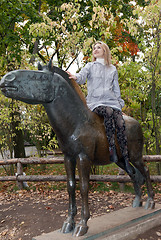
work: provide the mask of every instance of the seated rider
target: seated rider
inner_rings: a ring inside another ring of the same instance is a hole
[[[117,134],[117,138],[125,165],[126,171],[131,174],[131,167],[129,163],[129,158],[127,144],[127,139],[125,133],[125,124],[124,120],[122,116],[122,108],[124,105],[124,101],[120,95],[120,89],[118,81],[118,74],[117,70],[115,66],[111,64],[111,56],[109,48],[105,43],[99,41],[94,44],[92,53],[93,57],[93,61],[88,63],[82,68],[80,72],[73,76],[69,71],[68,73],[70,79],[74,79],[79,84],[83,84],[87,81],[87,89],[88,93],[87,98],[87,104],[90,109],[91,110],[104,118],[104,122],[107,138],[109,143],[110,161],[117,163],[118,161],[115,144],[115,129]]]

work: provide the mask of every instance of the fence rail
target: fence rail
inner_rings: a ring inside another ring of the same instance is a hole
[[[64,158],[61,156],[56,156],[58,157],[42,158],[33,157],[27,158],[19,158],[3,160],[0,161],[0,165],[4,165],[17,164],[17,172],[16,176],[0,176],[0,181],[16,181],[17,183],[19,188],[22,189],[23,187],[23,182],[28,182],[26,181],[32,182],[36,182],[36,181],[40,182],[45,181],[57,181],[55,182],[62,181],[66,181],[66,175],[27,175],[29,176],[24,175],[23,170],[23,164],[60,164],[64,163]],[[129,176],[124,175],[120,174],[121,175],[91,175],[90,177],[90,181],[112,182],[117,182],[121,183],[130,182],[131,180]],[[161,162],[161,155],[144,155],[142,159],[146,162]],[[151,175],[150,177],[152,182],[157,182],[161,183],[161,176],[159,175]],[[76,176],[76,180],[78,181],[80,177]]]
[[[0,161],[0,165],[7,165],[20,163],[23,164],[60,164],[64,163],[64,159],[65,158],[61,157],[43,158],[45,157],[41,158],[35,157],[30,157],[28,158],[18,158],[3,160]]]
[[[45,158],[45,157],[40,158],[36,157],[22,158],[16,158],[12,159],[0,160],[0,165],[5,165],[21,163],[22,164],[60,164],[64,163],[64,157],[62,156],[56,156],[52,157]],[[148,162],[161,162],[161,155],[143,155],[143,161]]]
[[[26,175],[18,175],[16,176],[2,176],[0,177],[0,181],[13,181],[24,182],[22,181],[35,182],[54,181],[56,182],[63,181],[65,182],[67,178],[66,175]],[[119,183],[131,182],[131,180],[129,176],[123,175],[91,175],[90,177],[90,181],[110,182],[121,182]],[[150,177],[152,182],[161,182],[161,175],[151,175]],[[79,176],[76,176],[76,180],[79,181]]]

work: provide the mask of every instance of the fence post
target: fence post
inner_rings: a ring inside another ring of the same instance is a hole
[[[119,183],[120,191],[124,191],[125,189],[125,183]],[[125,173],[123,169],[119,168],[119,175],[125,175]]]
[[[23,166],[19,161],[17,164],[17,172],[16,176],[18,177],[19,175],[23,175]],[[17,179],[17,185],[20,190],[23,189],[23,182],[22,181],[18,181]]]

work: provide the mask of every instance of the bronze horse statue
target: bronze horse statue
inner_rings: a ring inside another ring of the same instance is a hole
[[[48,65],[44,67],[39,64],[38,71],[30,70],[17,70],[7,73],[2,79],[0,83],[1,90],[6,97],[12,98],[31,104],[43,104],[47,113],[49,120],[58,139],[60,147],[64,154],[64,160],[67,177],[67,188],[69,196],[69,202],[68,217],[64,223],[61,230],[64,233],[68,233],[73,231],[73,236],[80,236],[85,234],[88,230],[87,222],[90,216],[88,201],[89,181],[91,165],[103,165],[110,164],[109,155],[109,147],[102,118],[98,117],[95,113],[91,112],[86,105],[85,100],[76,82],[69,79],[67,73],[60,69],[52,65],[51,60]],[[150,179],[148,168],[145,167],[142,159],[143,137],[141,128],[138,122],[134,119],[128,116],[124,116],[126,127],[126,133],[128,141],[128,148],[132,172],[130,175],[134,186],[135,194],[135,198],[133,202],[133,207],[138,207],[142,205],[141,197],[142,193],[141,186],[146,181],[148,197],[145,208],[154,208],[154,195]],[[75,176],[76,164],[78,169],[80,182],[80,191],[82,199],[81,219],[79,223],[75,226],[74,218],[77,212],[75,193],[76,181]],[[116,145],[118,160],[117,165],[123,169],[126,170],[116,138]]]

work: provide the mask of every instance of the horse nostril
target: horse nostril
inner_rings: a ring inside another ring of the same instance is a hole
[[[11,73],[9,74],[5,77],[6,82],[7,81],[12,81],[16,78],[14,74],[13,73]]]

